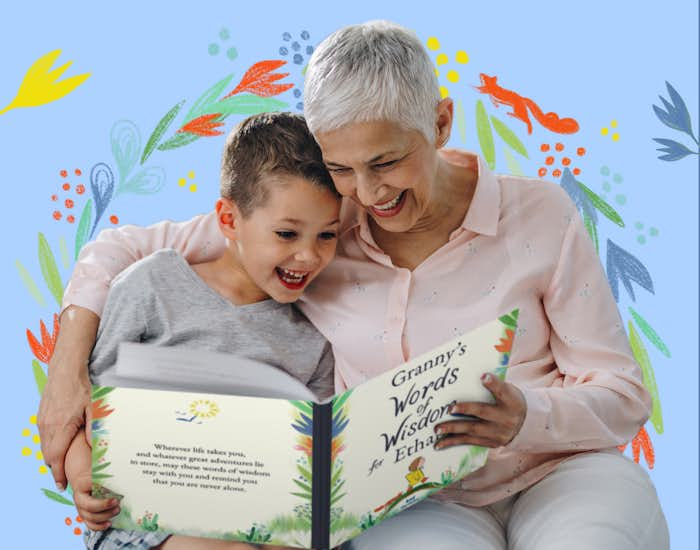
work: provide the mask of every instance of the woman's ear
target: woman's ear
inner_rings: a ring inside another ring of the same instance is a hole
[[[222,197],[216,201],[215,209],[218,225],[220,230],[225,237],[230,240],[236,240],[236,221],[240,218],[240,213],[235,203],[229,199]]]
[[[435,144],[436,148],[440,148],[446,144],[450,137],[453,118],[453,100],[447,96],[439,102],[437,106],[436,135],[436,140]]]

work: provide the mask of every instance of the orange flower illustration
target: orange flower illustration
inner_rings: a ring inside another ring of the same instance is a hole
[[[333,439],[332,443],[331,452],[331,460],[334,461],[338,454],[346,448],[344,444],[342,438],[338,437]]]
[[[494,346],[496,350],[502,353],[509,353],[512,348],[514,337],[514,330],[506,328],[505,330],[506,334],[506,338],[500,338],[501,343]]]
[[[636,463],[640,463],[640,455],[643,450],[644,457],[649,469],[653,469],[655,462],[655,454],[652,442],[645,428],[642,426],[636,436],[631,440],[633,457]],[[623,453],[628,444],[625,444],[617,447]]]
[[[107,404],[103,405],[103,399],[98,399],[92,403],[92,417],[94,421],[100,418],[103,418],[111,414],[115,410],[109,408]]]
[[[29,328],[26,331],[27,339],[31,350],[36,358],[41,362],[48,364],[53,354],[56,341],[58,336],[59,328],[58,315],[54,313],[53,324],[53,331],[50,335],[42,319],[40,322],[40,326],[41,344]]]
[[[312,446],[312,441],[311,437],[307,436],[300,436],[298,439],[299,445],[294,446],[294,449],[304,452],[308,457],[311,457],[313,449]]]
[[[192,120],[180,128],[176,133],[187,132],[201,136],[216,136],[224,134],[223,132],[217,129],[225,124],[221,121],[217,120],[221,115],[217,112],[212,114],[206,114]]]
[[[287,62],[280,60],[265,60],[257,63],[250,67],[239,83],[224,99],[241,92],[246,91],[261,97],[269,97],[278,95],[293,87],[294,83],[280,84],[272,84],[275,82],[289,75],[289,73],[272,73]]]

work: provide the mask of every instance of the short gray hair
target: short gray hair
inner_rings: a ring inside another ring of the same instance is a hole
[[[323,40],[314,52],[307,67],[304,95],[304,111],[308,126],[313,134],[337,129],[351,123],[384,120],[397,123],[404,128],[420,131],[432,145],[436,140],[435,127],[440,92],[433,65],[421,42],[414,33],[394,23],[377,20],[341,28]]]

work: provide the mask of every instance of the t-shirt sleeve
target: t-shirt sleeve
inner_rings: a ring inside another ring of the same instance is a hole
[[[322,354],[317,367],[309,382],[308,386],[320,400],[334,395],[334,357],[330,343],[326,342],[324,346]]]
[[[99,377],[113,367],[117,359],[118,345],[123,342],[140,342],[147,333],[147,325],[144,313],[144,308],[148,307],[147,286],[139,283],[139,274],[132,271],[127,276],[116,279],[108,294],[98,330],[96,342],[90,357],[89,369],[93,382],[99,381]]]
[[[634,360],[619,312],[597,253],[577,211],[572,204],[571,219],[564,237],[557,266],[543,297],[545,311],[551,325],[550,346],[556,365],[564,381],[555,387],[537,388],[520,387],[528,404],[522,429],[506,447],[517,450],[545,452],[598,449],[612,447],[630,441],[648,418],[652,401],[643,384],[641,369]]]
[[[146,227],[128,225],[115,229],[106,229],[100,232],[96,240],[84,246],[78,258],[70,281],[64,294],[62,310],[71,305],[84,307],[101,316],[111,281],[123,270],[138,260],[162,248],[172,248],[181,253],[189,263],[198,263],[219,257],[224,250],[224,239],[217,227],[215,212],[205,215],[201,215],[184,222],[165,221]]]

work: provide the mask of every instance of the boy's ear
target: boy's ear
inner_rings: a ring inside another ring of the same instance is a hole
[[[225,198],[219,198],[216,203],[215,208],[218,226],[220,230],[227,239],[235,240],[236,236],[236,221],[240,218],[240,213],[235,203],[229,199]]]

